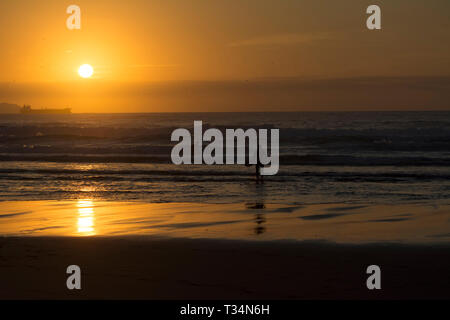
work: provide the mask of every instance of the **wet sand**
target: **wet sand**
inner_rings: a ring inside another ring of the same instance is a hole
[[[5,237],[0,239],[0,299],[351,299],[363,299],[450,298],[448,272],[450,268],[450,248],[444,244],[426,245],[374,244],[350,245],[314,242],[273,241],[267,242],[202,239],[175,239],[152,237],[101,238],[97,237],[74,238],[70,237]],[[382,272],[382,290],[372,291],[366,289],[366,267],[372,264],[380,265]],[[82,272],[82,289],[73,291],[66,289],[66,267],[72,264],[80,265]]]
[[[394,242],[405,243],[450,243],[450,205],[407,204],[395,205],[381,205],[336,203],[307,205],[303,204],[267,204],[260,202],[227,204],[175,203],[120,202],[85,199],[76,201],[10,201],[0,202],[0,235],[11,236],[66,236],[75,237],[98,236],[159,236],[194,239],[198,238],[265,241],[274,240],[305,240],[328,241],[340,243]]]
[[[111,202],[85,199],[77,201],[31,201],[0,202],[0,299],[369,299],[450,298],[450,276],[449,206],[430,206],[415,204],[391,206],[375,206],[360,204],[281,205],[256,203],[230,204]],[[82,271],[82,291],[69,291],[66,287],[66,268],[70,265],[79,265]],[[370,291],[366,288],[366,268],[371,264],[380,265],[382,290]]]

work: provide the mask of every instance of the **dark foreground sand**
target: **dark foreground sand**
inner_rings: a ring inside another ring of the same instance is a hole
[[[417,298],[450,298],[450,251],[448,245],[400,245],[396,244],[344,245],[329,243],[295,242],[263,242],[220,240],[194,240],[145,237],[139,238],[75,238],[23,237],[19,238],[5,237],[0,239],[0,299],[220,299],[394,299]],[[366,289],[366,266],[377,263],[382,269],[382,290],[370,291]],[[66,267],[72,264],[80,265],[82,272],[82,291],[70,291],[66,289]]]

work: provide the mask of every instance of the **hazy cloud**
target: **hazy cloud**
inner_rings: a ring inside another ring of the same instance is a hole
[[[291,33],[289,34],[283,34],[263,36],[244,40],[231,43],[228,45],[232,47],[249,46],[271,46],[276,45],[280,46],[287,45],[292,45],[306,43],[310,43],[314,41],[327,39],[331,36],[327,33]]]
[[[180,65],[174,64],[136,64],[134,65],[129,65],[130,68],[170,68],[177,67]]]
[[[144,112],[148,111],[159,112],[172,112],[189,111],[193,112],[218,111],[318,111],[411,110],[450,110],[450,76],[419,77],[373,77],[318,79],[285,78],[242,81],[202,81],[138,83],[140,84],[99,82],[94,86],[87,86],[82,82],[64,83],[18,84],[0,83],[0,101],[22,104],[26,103],[34,106],[59,107],[67,106],[72,107],[74,112],[89,112],[94,109],[98,112]]]

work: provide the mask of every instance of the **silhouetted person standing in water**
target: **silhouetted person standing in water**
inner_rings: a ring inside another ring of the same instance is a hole
[[[259,145],[258,143],[257,152],[257,160],[255,166],[255,171],[256,183],[264,183],[263,179],[263,175],[261,175],[261,168],[265,167],[264,166],[260,161],[259,156]],[[246,166],[251,166],[250,162],[248,161],[247,160]]]
[[[259,183],[259,182],[261,183],[265,182],[263,180],[263,176],[261,174],[261,169],[263,166],[260,162],[258,157],[257,163],[255,164],[256,174],[255,172],[256,176],[256,182]]]

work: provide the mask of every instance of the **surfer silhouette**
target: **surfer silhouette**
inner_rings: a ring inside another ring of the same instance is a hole
[[[261,176],[261,168],[265,167],[264,166],[260,161],[259,156],[259,144],[258,144],[256,152],[257,152],[257,160],[255,166],[255,171],[256,183],[264,183],[263,176],[262,174]],[[248,159],[246,162],[246,166],[250,167],[252,164],[251,165]]]

